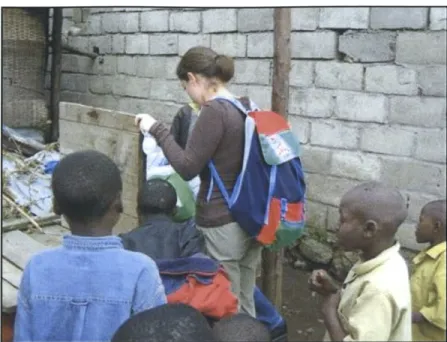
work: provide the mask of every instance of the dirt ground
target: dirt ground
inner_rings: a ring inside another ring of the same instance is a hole
[[[299,341],[322,341],[325,331],[320,309],[319,298],[313,297],[308,289],[308,279],[310,274],[301,270],[297,270],[287,265],[284,265],[283,294],[283,300],[282,315],[286,318],[288,326],[288,337],[290,342]]]

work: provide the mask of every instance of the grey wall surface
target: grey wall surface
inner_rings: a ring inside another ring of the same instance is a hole
[[[400,229],[400,239],[407,248],[420,248],[414,241],[414,229],[421,207],[430,200],[446,197],[446,8],[360,8],[292,8],[292,66],[290,74],[289,113],[290,122],[301,140],[303,164],[307,172],[308,192],[308,217],[311,224],[334,230],[338,220],[338,203],[342,194],[352,186],[366,180],[380,180],[399,187],[410,200],[410,213],[407,221]],[[262,107],[270,108],[273,55],[273,9],[179,9],[133,8],[91,8],[87,9],[64,9],[64,27],[66,39],[71,46],[90,51],[97,46],[104,57],[93,62],[90,58],[69,54],[63,55],[62,100],[136,113],[147,112],[167,122],[171,121],[178,108],[188,100],[175,75],[175,68],[180,58],[191,46],[204,45],[235,58],[236,74],[229,88],[236,94],[249,96]]]

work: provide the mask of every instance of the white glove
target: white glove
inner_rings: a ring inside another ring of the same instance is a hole
[[[139,126],[140,131],[144,134],[148,134],[153,125],[157,122],[156,121],[151,115],[147,114],[137,114],[135,118],[135,125]]]

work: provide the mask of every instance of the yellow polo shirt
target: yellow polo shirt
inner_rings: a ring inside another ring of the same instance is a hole
[[[413,324],[413,341],[446,341],[446,242],[444,242],[422,251],[413,259],[413,266],[411,280],[412,308],[413,312],[419,312],[426,318],[427,322],[417,324]]]
[[[399,252],[401,246],[397,243],[390,248],[384,251],[375,258],[364,262],[360,261],[353,266],[343,284],[338,312],[340,321],[347,335],[343,341],[411,341],[411,302],[408,269],[404,259]],[[330,341],[330,337],[327,332],[324,341]]]

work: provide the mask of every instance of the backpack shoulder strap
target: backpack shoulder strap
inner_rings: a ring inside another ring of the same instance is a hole
[[[218,96],[212,99],[219,100],[223,100],[231,103],[232,104],[243,113],[246,115],[248,115],[248,114],[251,110],[246,108],[237,98],[233,97],[230,97]]]

